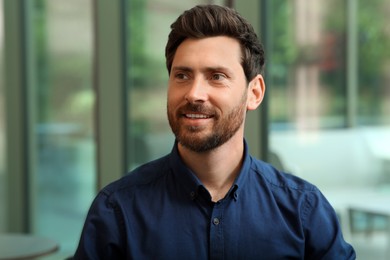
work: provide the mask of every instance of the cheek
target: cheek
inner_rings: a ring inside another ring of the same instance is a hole
[[[171,103],[171,102],[174,98],[175,94],[174,90],[173,92],[171,87],[168,87],[167,94],[167,100],[168,104]]]
[[[172,93],[168,92],[167,99],[167,106],[170,110],[172,112],[181,104],[182,100],[177,94],[178,93]]]
[[[168,87],[167,96],[168,104],[171,104],[183,102],[184,99],[185,101],[185,92],[179,88],[172,87]]]
[[[167,99],[168,103],[172,103],[173,101],[177,99],[177,94],[171,91],[168,91],[167,95]]]

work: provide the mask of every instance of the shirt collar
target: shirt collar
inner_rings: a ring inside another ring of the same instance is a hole
[[[243,140],[244,144],[244,150],[243,161],[242,166],[240,172],[236,178],[236,179],[231,190],[233,196],[236,201],[238,197],[240,192],[243,188],[243,187],[247,182],[250,169],[251,165],[251,157],[248,150],[248,146],[246,141],[245,139]]]
[[[171,168],[173,172],[175,178],[181,186],[184,191],[191,199],[195,199],[198,193],[198,189],[203,185],[193,172],[185,165],[180,156],[178,150],[178,145],[176,140],[173,147],[171,153],[170,160]]]
[[[171,152],[170,161],[171,166],[174,175],[178,182],[182,184],[182,187],[184,191],[191,199],[195,199],[198,194],[199,188],[202,187],[205,189],[202,183],[190,169],[185,165],[180,156],[178,150],[178,145],[176,140]],[[244,154],[242,167],[239,174],[236,179],[229,193],[236,201],[238,197],[239,192],[242,187],[246,182],[251,162],[251,158],[248,151],[247,141],[243,140],[244,144]]]

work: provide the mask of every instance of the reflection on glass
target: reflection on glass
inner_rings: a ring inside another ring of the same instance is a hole
[[[165,64],[165,46],[170,28],[170,24],[185,10],[190,8],[197,4],[203,4],[210,1],[198,1],[192,0],[180,1],[168,0],[170,1],[152,0],[148,1],[138,0],[130,0],[127,2],[128,8],[128,22],[127,26],[128,40],[128,79],[129,83],[128,88],[129,116],[128,121],[129,129],[127,146],[129,151],[129,169],[168,153],[172,147],[174,139],[169,127],[166,116],[166,93],[168,76]]]
[[[91,79],[92,34],[91,1],[34,0],[31,25],[34,61],[35,94],[34,99],[36,107],[35,122],[36,145],[35,154],[36,162],[35,177],[31,187],[35,196],[33,232],[59,241],[61,252],[64,256],[69,256],[74,252],[87,210],[95,193],[95,166],[93,134],[93,116],[92,109],[94,100]]]
[[[390,30],[389,25],[390,5],[388,1],[380,0],[374,0],[372,1],[359,1],[358,18],[358,80],[359,84],[358,103],[359,124],[363,125],[381,125],[390,124],[390,65]]]
[[[323,191],[337,211],[346,237],[355,247],[360,259],[390,259],[390,235],[388,231],[390,226],[390,203],[390,107],[390,26],[390,3],[384,0],[364,1],[341,1],[333,0],[311,1],[307,0],[293,1],[274,0],[272,4],[272,25],[269,36],[273,40],[268,82],[270,91],[270,116],[271,120],[270,149],[281,160],[283,168],[314,183]],[[356,56],[350,58],[349,50],[347,46],[356,49]]]
[[[6,206],[7,200],[6,202],[5,179],[5,161],[6,157],[5,152],[5,129],[6,129],[4,117],[5,116],[4,109],[4,80],[3,82],[4,76],[3,64],[4,42],[4,36],[3,13],[3,0],[0,0],[0,232],[5,230],[6,216],[5,214],[6,210]]]

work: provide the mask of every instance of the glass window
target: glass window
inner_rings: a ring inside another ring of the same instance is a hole
[[[59,241],[61,253],[64,257],[72,255],[76,247],[86,213],[95,194],[95,146],[93,136],[93,111],[94,95],[91,82],[93,45],[92,44],[92,1],[35,0],[33,5],[31,26],[32,44],[33,73],[35,93],[33,99],[35,104],[34,119],[36,145],[35,150],[35,174],[31,186],[35,199],[32,228],[34,233],[46,236]]]
[[[357,26],[358,32],[357,46],[358,51],[358,119],[359,125],[364,125],[379,126],[390,125],[390,72],[390,27],[389,23],[390,5],[388,1],[380,0],[374,0],[372,1],[359,1]]]
[[[211,1],[202,1],[188,0],[184,1],[162,0],[128,0],[128,25],[127,29],[128,35],[128,78],[129,82],[128,89],[128,104],[129,109],[128,116],[129,134],[128,132],[129,169],[132,169],[138,165],[157,158],[170,152],[174,141],[174,137],[167,122],[166,109],[166,96],[168,75],[165,64],[165,47],[171,24],[183,11],[192,7],[198,4],[204,4]]]
[[[269,78],[265,80],[268,84],[270,103],[270,150],[282,163],[282,168],[315,184],[323,191],[335,208],[339,215],[345,236],[355,247],[360,259],[388,259],[389,255],[386,230],[390,223],[380,213],[382,207],[390,201],[390,106],[390,54],[390,3],[384,0],[366,1],[341,1],[333,0],[311,1],[307,0],[293,1],[270,1],[272,13],[270,27],[271,50],[269,54]]]
[[[6,208],[6,202],[7,204],[6,195],[6,190],[5,182],[6,184],[5,173],[5,163],[6,157],[5,148],[5,130],[6,128],[4,119],[5,115],[4,108],[5,110],[4,101],[4,76],[3,63],[4,55],[3,57],[4,49],[4,27],[3,20],[4,22],[3,11],[3,0],[0,0],[0,232],[5,230],[6,226],[6,214],[5,216]]]
[[[271,32],[272,42],[271,65],[269,69],[272,83],[270,108],[272,124],[272,129],[276,130],[281,129],[311,129],[344,127],[346,123],[346,103],[345,75],[346,71],[346,52],[345,48],[346,40],[346,23],[344,2],[336,1],[321,2],[297,1],[271,1],[273,15]],[[332,6],[338,7],[334,10],[330,9]]]

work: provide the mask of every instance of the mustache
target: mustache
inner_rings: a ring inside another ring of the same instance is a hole
[[[215,114],[215,110],[202,104],[186,103],[186,104],[179,108],[178,111],[181,115],[182,114],[190,112],[193,112],[206,114],[213,115]]]

